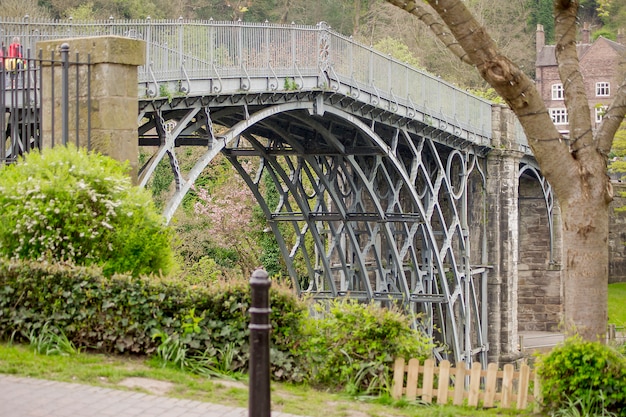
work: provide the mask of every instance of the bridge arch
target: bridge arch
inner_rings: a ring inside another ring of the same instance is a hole
[[[485,182],[481,156],[472,149],[456,149],[436,142],[439,130],[425,127],[420,136],[404,128],[383,123],[368,123],[340,106],[321,102],[316,94],[295,101],[258,107],[240,106],[217,109],[204,108],[189,110],[176,109],[143,114],[146,124],[140,130],[157,129],[161,145],[143,172],[147,172],[166,156],[176,162],[177,135],[196,133],[209,139],[209,146],[186,176],[177,172],[176,191],[166,205],[166,216],[170,219],[195,180],[218,153],[224,154],[246,182],[263,210],[269,227],[276,237],[288,270],[299,292],[308,292],[319,298],[349,297],[367,301],[397,304],[419,317],[416,323],[443,343],[440,356],[469,361],[486,352],[486,328],[481,318],[486,298],[474,281],[474,275],[481,272],[471,264],[467,201],[470,176],[484,194]],[[279,206],[271,208],[261,192],[263,175],[269,176],[281,196]],[[255,171],[248,172],[240,160],[257,159]],[[280,223],[290,224],[291,242],[281,231]],[[295,258],[303,259],[304,270],[297,270]],[[172,119],[177,121],[173,130],[164,127]],[[314,244],[306,246],[307,234]],[[216,125],[225,126],[223,131],[215,130]]]
[[[561,277],[560,229],[559,208],[555,201],[551,187],[537,168],[530,164],[521,164],[519,172],[519,199],[518,203],[520,214],[519,218],[518,309],[518,329],[521,333],[536,332],[558,332],[561,324],[563,303],[563,283]]]

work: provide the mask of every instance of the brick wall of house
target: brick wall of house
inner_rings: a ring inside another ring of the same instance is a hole
[[[595,118],[595,111],[594,109],[596,105],[608,105],[612,102],[613,95],[617,90],[619,86],[618,74],[619,62],[619,57],[616,52],[609,44],[607,40],[601,38],[595,42],[593,47],[588,50],[580,60],[581,71],[583,74],[587,95],[592,113],[592,122]],[[598,97],[596,94],[596,82],[610,82],[610,88],[611,96],[607,97]]]
[[[621,70],[620,66],[624,61],[624,56],[620,56],[620,51],[616,50],[616,43],[601,37],[591,44],[579,44],[580,69],[583,76],[586,91],[590,106],[590,115],[595,127],[596,113],[596,107],[602,105],[606,106],[612,101],[613,97],[619,86]],[[548,56],[554,57],[554,46],[543,46],[539,43],[543,40],[542,32],[537,31],[537,41],[538,61],[536,67],[536,85],[548,109],[565,107],[564,100],[552,100],[552,84],[561,83],[556,64],[554,59],[547,59]],[[610,82],[610,97],[597,97],[596,92],[596,82]],[[558,125],[559,130],[566,131],[568,125]]]

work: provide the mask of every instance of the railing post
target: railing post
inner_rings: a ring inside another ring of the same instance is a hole
[[[60,48],[61,52],[62,66],[62,89],[61,108],[62,116],[61,114],[62,122],[62,144],[67,146],[69,134],[68,135],[69,100],[69,44],[63,43]]]
[[[291,38],[291,46],[292,68],[296,68],[297,64],[297,58],[296,56],[297,52],[296,39],[295,26],[295,22],[292,21],[291,24],[290,32]],[[294,80],[295,82],[295,78],[294,76]]]
[[[179,60],[178,64],[178,68],[183,68],[184,54],[184,27],[183,23],[184,19],[181,15],[178,20],[178,60]]]
[[[269,290],[271,283],[265,270],[257,268],[253,273],[250,280],[251,292],[250,323],[250,353],[249,376],[249,417],[270,417],[271,412],[270,393],[270,374],[269,335],[271,326],[269,318],[270,313]]]
[[[152,33],[152,25],[151,18],[149,15],[146,19],[147,22],[146,29],[145,41],[147,46],[146,49],[146,60],[145,64],[147,68],[150,65],[152,61],[151,50],[153,48]]]

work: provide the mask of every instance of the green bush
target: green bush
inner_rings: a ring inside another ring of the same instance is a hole
[[[136,278],[126,275],[104,277],[97,268],[29,262],[1,261],[0,266],[0,338],[26,338],[48,325],[57,328],[77,347],[109,352],[152,354],[167,337],[190,356],[198,355],[213,356],[233,352],[229,364],[231,372],[244,372],[248,370],[250,288],[247,280],[215,281],[209,286],[189,286],[162,278]],[[298,341],[302,339],[300,322],[306,314],[305,305],[288,289],[274,284],[270,290],[272,311],[271,316],[272,370],[275,380],[301,381],[305,372],[294,353]]]
[[[31,152],[16,164],[0,167],[0,256],[16,259],[74,263],[78,265],[100,265],[107,276],[117,272],[129,272],[134,276],[156,272],[167,272],[173,266],[173,253],[171,247],[172,233],[156,210],[147,190],[132,185],[127,173],[127,168],[111,158],[70,147],[59,146],[40,152]]]
[[[562,409],[570,408],[573,401],[593,395],[596,399],[589,399],[588,403],[603,405],[605,411],[612,412],[619,416],[626,416],[626,359],[612,347],[596,342],[583,341],[578,335],[567,339],[562,345],[556,347],[549,353],[539,358],[536,370],[540,378],[542,399],[545,410],[552,413]]]
[[[353,393],[362,392],[375,393],[390,390],[393,361],[398,357],[426,359],[432,355],[433,343],[428,336],[412,329],[408,318],[401,313],[392,309],[382,308],[374,303],[364,304],[351,300],[330,301],[326,312],[320,305],[317,312],[320,318],[309,318],[305,323],[306,338],[301,347],[303,352],[307,352],[308,359],[312,370],[311,381],[316,384],[343,388]]]

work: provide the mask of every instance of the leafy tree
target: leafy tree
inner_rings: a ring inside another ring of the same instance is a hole
[[[543,25],[544,29],[546,43],[551,44],[554,42],[554,24],[552,0],[529,0],[529,4],[531,12],[528,19],[529,31],[533,32],[538,24]]]
[[[383,53],[389,54],[396,59],[409,65],[415,68],[419,68],[420,66],[418,60],[409,49],[408,46],[401,41],[391,37],[385,37],[377,42],[374,46],[375,49]]]
[[[541,96],[530,79],[508,58],[501,53],[497,45],[461,0],[429,0],[425,3],[388,0],[423,20],[438,16],[440,24],[430,26],[455,55],[465,62],[475,67],[481,75],[509,105],[520,121],[543,174],[552,186],[561,208],[563,228],[564,278],[564,312],[566,329],[578,332],[587,340],[604,339],[607,319],[608,263],[608,244],[609,203],[612,199],[612,187],[606,173],[609,153],[615,134],[626,114],[626,84],[621,85],[599,128],[595,132],[591,127],[590,109],[579,67],[576,39],[579,1],[554,0],[556,55],[560,76],[565,87],[565,99],[570,121],[569,130],[571,139],[563,137],[552,121]]]
[[[284,264],[281,261],[281,253],[275,236],[271,233],[257,233],[262,251],[260,258],[261,263],[268,273],[270,277],[282,273]],[[268,173],[264,173],[262,180],[264,185],[265,193],[264,197],[271,210],[279,205],[280,196],[278,190],[271,177]],[[260,209],[255,212],[257,223],[261,222],[265,224],[266,220]],[[285,236],[287,231],[282,225],[278,225],[281,230],[281,235]]]
[[[0,167],[0,255],[8,258],[71,263],[78,265],[100,265],[106,275],[122,272],[130,272],[135,276],[152,273],[167,273],[173,265],[171,245],[172,234],[163,217],[156,211],[149,194],[145,189],[132,186],[127,167],[108,157],[69,147],[58,146],[41,152],[30,152],[17,164]]]
[[[252,239],[254,228],[251,209],[253,205],[254,197],[241,177],[232,175],[231,180],[227,187],[216,187],[211,195],[205,188],[195,187],[198,199],[194,205],[194,213],[208,220],[213,242],[219,247],[235,252],[238,256],[238,263],[242,266],[244,276],[248,276],[258,265],[258,255],[260,251],[256,242]]]
[[[617,131],[614,139],[612,148],[610,156],[611,157],[611,161],[609,165],[609,172],[615,173],[626,174],[626,125],[622,124],[621,128]]]
[[[36,0],[2,0],[0,3],[0,16],[7,17],[22,18],[27,15],[33,18],[44,18],[49,17],[47,9],[44,7],[40,6]]]

